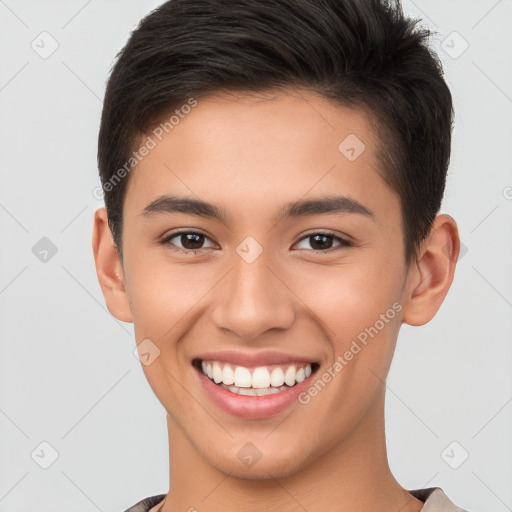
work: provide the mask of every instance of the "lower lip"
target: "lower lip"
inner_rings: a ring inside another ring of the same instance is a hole
[[[286,390],[273,394],[261,396],[253,396],[241,395],[231,392],[216,384],[199,370],[196,369],[202,386],[212,401],[227,413],[246,419],[256,419],[267,418],[277,414],[285,410],[297,401],[298,395],[306,389],[310,383],[310,379],[314,373],[303,381]]]

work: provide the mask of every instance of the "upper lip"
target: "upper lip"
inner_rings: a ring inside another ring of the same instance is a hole
[[[317,361],[313,358],[305,357],[301,355],[292,354],[274,351],[262,351],[251,353],[230,350],[226,351],[214,351],[196,355],[194,359],[210,360],[228,363],[235,365],[247,367],[273,365],[273,364],[304,363],[313,363]]]

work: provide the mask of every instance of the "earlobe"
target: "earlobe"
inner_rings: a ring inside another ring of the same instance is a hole
[[[460,249],[460,242],[457,225],[453,218],[444,214],[436,216],[429,235],[421,245],[417,260],[410,268],[405,292],[403,314],[402,321],[410,325],[423,325],[427,323],[435,316],[446,296],[453,281],[457,261]]]
[[[128,322],[132,322],[132,316],[125,286],[124,274],[121,262],[108,225],[107,213],[105,208],[100,208],[95,212],[93,230],[92,245],[97,275],[105,300],[107,308],[112,315],[120,321]]]

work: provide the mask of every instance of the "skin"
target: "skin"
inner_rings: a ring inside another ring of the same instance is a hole
[[[345,512],[384,510],[406,512],[420,511],[423,504],[397,483],[388,466],[384,430],[385,382],[401,324],[422,325],[434,318],[452,283],[460,244],[456,222],[446,214],[437,216],[413,263],[406,267],[399,196],[381,179],[375,154],[378,138],[366,113],[334,104],[311,92],[292,90],[254,94],[215,95],[204,99],[138,164],[129,177],[123,212],[122,264],[108,228],[105,208],[97,209],[94,221],[93,246],[97,274],[109,311],[120,321],[133,322],[137,344],[148,337],[161,352],[149,366],[142,366],[151,387],[167,412],[171,483],[162,510],[257,511],[335,510]],[[308,356],[321,365],[316,375],[322,375],[359,335],[397,302],[402,309],[306,406],[295,401],[288,410],[266,419],[247,420],[222,412],[205,394],[190,360],[204,351],[231,349],[254,353],[267,349]],[[323,213],[274,222],[273,218],[287,202],[329,195],[335,191],[358,201],[373,212],[373,217],[356,213]],[[146,206],[165,193],[205,200],[226,210],[225,222],[180,212],[141,216]],[[250,265],[236,253],[236,247],[249,235],[264,249],[261,255]],[[365,143],[365,150],[352,162],[337,148],[350,133]],[[163,237],[182,227],[207,234],[202,245],[191,245],[178,236],[162,245]],[[257,463],[247,468],[236,455],[247,442],[253,443],[262,455]],[[309,236],[328,230],[354,243],[348,247],[330,237],[320,246]],[[189,248],[189,254],[173,251],[171,245]],[[203,247],[203,252],[192,254],[194,247]]]

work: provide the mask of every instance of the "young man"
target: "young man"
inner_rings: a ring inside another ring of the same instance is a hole
[[[170,485],[168,493],[145,499],[128,510],[132,512],[223,511],[394,511],[409,512],[460,511],[438,487],[407,491],[393,477],[387,462],[384,422],[385,382],[401,324],[422,325],[434,318],[452,283],[459,250],[458,226],[449,215],[439,215],[449,158],[453,114],[451,96],[437,58],[425,45],[429,34],[404,17],[400,6],[377,0],[171,0],[142,20],[118,57],[107,86],[99,139],[99,166],[106,206],[95,214],[93,246],[97,272],[109,311],[119,320],[133,323],[146,378],[168,414]]]

